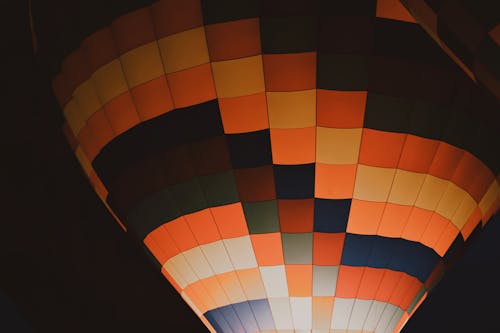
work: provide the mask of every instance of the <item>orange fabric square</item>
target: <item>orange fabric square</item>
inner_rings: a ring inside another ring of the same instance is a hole
[[[464,153],[464,151],[445,142],[440,142],[433,160],[428,173],[441,179],[450,180],[461,158]]]
[[[224,98],[219,98],[219,106],[225,133],[243,133],[261,130],[269,128],[267,109],[266,94],[263,92],[255,94],[244,96]]]
[[[394,271],[389,269],[384,269],[384,273],[383,277],[376,294],[375,299],[382,302],[388,302],[392,294],[404,273],[398,271]]]
[[[162,225],[156,229],[146,236],[144,243],[148,246],[153,243],[157,245],[161,249],[163,254],[162,259],[163,260],[162,265],[169,259],[173,257],[181,252],[174,242],[171,236],[168,232],[166,228]]]
[[[222,287],[225,291],[231,303],[238,303],[242,301],[246,300],[241,284],[235,271],[230,271],[220,274],[218,274],[217,277]]]
[[[208,293],[204,285],[201,280],[199,280],[187,286],[184,290],[188,296],[195,294],[198,299],[202,301],[202,302],[206,308],[206,310],[210,310],[215,308],[218,306],[217,305]]]
[[[316,163],[315,168],[315,197],[319,198],[336,199],[341,199],[352,198],[354,188],[357,166],[356,164],[346,165],[333,165]]]
[[[206,209],[193,213],[185,215],[184,216],[193,234],[197,241],[200,245],[209,243],[214,242],[221,239],[217,226],[209,209]]]
[[[366,165],[390,168],[396,168],[398,164],[404,142],[407,134],[387,132],[364,128],[361,143],[359,159],[359,163]]]
[[[274,174],[272,166],[262,166],[260,167],[234,170],[234,173],[239,194],[242,202],[248,202],[272,200],[276,198],[274,176]]]
[[[201,281],[205,289],[210,296],[214,301],[218,308],[230,304],[229,300],[226,294],[219,281],[217,276],[212,276],[201,280]]]
[[[177,246],[181,252],[185,251],[198,246],[198,244],[184,217],[180,217],[165,224],[164,223],[164,228],[168,231],[173,241]]]
[[[344,242],[345,237],[345,233],[325,233],[313,232],[313,265],[336,266],[340,264]]]
[[[281,232],[288,233],[294,233],[311,232],[313,231],[314,211],[314,199],[310,198],[311,199],[299,199],[283,200],[285,199],[278,200],[278,208]]]
[[[335,297],[348,298],[355,298],[357,294],[364,271],[365,267],[361,267],[347,266],[341,265],[339,269],[336,288],[335,293]]]
[[[384,269],[368,267],[366,266],[362,277],[360,283],[356,298],[370,300],[374,299],[380,284],[385,273]]]
[[[409,306],[413,301],[422,287],[423,285],[419,280],[413,277],[411,281],[411,283],[408,288],[400,303],[403,310],[407,310]]]
[[[97,147],[99,152],[103,147],[115,137],[113,130],[109,121],[103,109],[100,109],[93,114],[87,121],[87,126],[92,134],[96,144],[96,149]],[[89,158],[90,162],[92,160]]]
[[[444,256],[451,245],[456,238],[459,232],[458,228],[452,223],[450,222],[442,233],[440,237],[436,243],[434,247],[435,251],[442,257]]]
[[[108,102],[104,107],[104,110],[114,132],[118,135],[126,131],[140,122],[140,120],[135,108],[134,102],[133,102],[131,94],[127,91]]]
[[[382,216],[377,234],[383,236],[397,238],[401,237],[401,235],[406,225],[411,212],[414,206],[409,206],[387,203],[384,212]]]
[[[376,0],[376,16],[378,17],[408,22],[412,23],[416,23],[415,19],[405,7],[399,0]]]
[[[80,131],[78,134],[78,141],[80,144],[88,160],[91,161],[96,157],[100,150],[99,144],[95,138],[92,134],[88,126],[84,126]]]
[[[106,188],[102,182],[93,169],[92,169],[89,175],[88,176],[89,181],[91,184],[94,190],[102,201],[105,202],[107,198],[108,194],[108,192]]]
[[[203,20],[200,0],[161,0],[155,2],[152,6],[152,18],[155,26],[155,30],[158,38],[163,37],[180,32],[198,27],[203,25]]]
[[[266,292],[262,281],[261,274],[259,268],[250,268],[252,269],[237,270],[235,271],[238,277],[245,292],[245,294],[249,300],[252,300],[266,298]]]
[[[199,296],[197,292],[195,292],[195,289],[191,287],[194,284],[191,284],[184,289],[184,295],[194,304],[196,304],[196,307],[203,313],[209,310],[206,305],[205,298]]]
[[[477,207],[470,216],[465,224],[462,228],[461,233],[465,241],[466,240],[467,240],[481,220],[482,216],[481,210]]]
[[[317,329],[321,333],[323,328],[326,333],[330,331],[332,312],[334,303],[334,297],[328,296],[312,296],[312,322],[313,332],[316,332]]]
[[[316,127],[309,127],[307,128],[279,129],[271,129],[270,131],[272,155],[274,164],[306,164],[315,162],[316,148]]]
[[[258,18],[252,18],[209,25],[205,27],[207,42],[211,61],[216,61],[242,58],[257,55],[261,53],[260,36],[260,26]]]
[[[271,233],[267,234],[254,234],[250,235],[253,247],[257,262],[259,266],[269,266],[282,265],[284,264],[284,260],[281,237],[281,233]]]
[[[399,282],[394,289],[392,294],[388,302],[399,307],[403,308],[403,301],[405,297],[410,289],[414,284],[415,277],[403,273]]]
[[[401,156],[398,167],[400,169],[422,173],[427,173],[437,150],[439,145],[439,141],[419,137],[412,135],[407,135],[401,154]]]
[[[357,234],[372,235],[376,235],[386,204],[385,202],[375,202],[352,199],[347,228],[347,232]]]
[[[480,172],[485,170],[482,167],[482,162],[469,152],[465,151],[452,176],[451,181],[463,189],[468,190],[474,182],[475,178]]]
[[[216,93],[210,64],[205,64],[194,67],[184,70],[167,74],[167,78],[175,107],[180,108],[194,105],[211,100],[216,99]]]
[[[285,265],[288,289],[290,297],[312,297],[312,265]]]
[[[157,260],[162,267],[165,264],[168,259],[165,253],[162,248],[161,248],[150,234],[144,240],[145,245]]]
[[[274,54],[267,54],[263,55],[264,76],[265,79],[266,91],[296,91],[314,89],[316,86],[316,52],[308,52],[306,53]]]
[[[402,238],[413,241],[417,242],[421,239],[422,235],[425,231],[430,220],[434,212],[424,209],[417,207],[413,207],[405,227],[402,234]]]
[[[448,220],[437,213],[434,213],[431,218],[428,224],[426,229],[422,235],[420,242],[425,245],[434,249],[435,244],[437,242],[449,223],[452,223]]]
[[[145,7],[140,9],[130,12],[114,20],[111,25],[111,29],[113,32],[113,39],[120,55],[138,47],[153,41],[156,39],[154,27],[151,18],[151,12],[149,7]]]
[[[366,91],[338,91],[317,89],[317,122],[318,126],[334,128],[362,128],[363,124],[366,105],[367,93]]]
[[[246,221],[241,203],[237,203],[215,207],[210,208],[211,213],[214,218],[218,228],[219,232],[223,239],[238,237],[250,234],[249,233]]]
[[[477,172],[474,176],[473,182],[466,188],[467,192],[471,195],[476,202],[480,202],[482,198],[488,189],[491,183],[494,181],[495,177],[491,170],[485,165],[481,163],[477,170]]]
[[[145,83],[132,88],[131,91],[138,113],[142,121],[145,121],[151,119],[167,112],[173,109],[173,103],[165,75]]]

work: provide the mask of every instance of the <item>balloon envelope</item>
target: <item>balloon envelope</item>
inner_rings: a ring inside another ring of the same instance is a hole
[[[220,332],[398,332],[441,276],[449,259],[477,227],[486,223],[499,206],[498,101],[473,83],[420,27],[402,5],[393,1],[365,1],[353,4],[324,1],[180,1],[167,0],[125,11],[108,24],[88,36],[65,58],[53,86],[67,121],[66,132],[78,159],[95,190],[123,228],[142,241],[156,259],[158,267],[210,330]]]

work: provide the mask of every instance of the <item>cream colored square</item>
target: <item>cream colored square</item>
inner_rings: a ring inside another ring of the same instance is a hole
[[[86,120],[83,113],[80,108],[75,99],[71,99],[64,107],[63,112],[68,123],[68,124],[75,136],[77,136],[82,128],[86,125]]]
[[[414,205],[415,202],[426,177],[426,175],[424,174],[413,172],[398,169],[396,172],[388,200],[389,202],[404,205]]]
[[[288,290],[286,274],[284,264],[279,266],[267,266],[259,267],[261,274],[262,280],[269,298],[276,297],[288,297]]]
[[[342,129],[318,127],[317,132],[316,161],[320,163],[331,164],[356,164],[358,161],[360,144],[362,133],[362,129]]]
[[[390,304],[383,302],[375,300],[374,300],[372,304],[369,312],[367,316],[366,320],[364,324],[364,330],[367,332],[374,332],[379,321],[386,307],[390,305]]]
[[[258,267],[257,263],[250,238],[251,237],[247,235],[247,236],[225,239],[223,241],[231,260],[233,267],[238,270]]]
[[[74,98],[78,104],[83,114],[84,119],[86,120],[102,107],[101,101],[99,100],[93,80],[89,79],[76,88],[73,94]]]
[[[185,258],[196,274],[198,279],[202,279],[215,275],[210,265],[200,248],[201,247],[195,247],[184,252],[183,253]]]
[[[164,267],[175,279],[175,276],[168,270],[172,267],[175,269],[171,272],[177,272],[185,282],[186,286],[190,284],[199,280],[199,279],[195,273],[192,269],[182,253],[181,253],[169,259],[165,264]],[[182,285],[181,288],[185,288]]]
[[[350,332],[361,332],[363,328],[366,318],[367,317],[373,302],[373,300],[356,299],[349,319],[348,330]]]
[[[214,62],[211,65],[218,98],[234,97],[249,95],[265,91],[262,57],[260,55],[233,60]]]
[[[217,241],[207,244],[201,245],[201,249],[211,266],[213,270],[216,274],[220,274],[228,272],[234,270],[234,268],[230,260],[226,250],[222,241]]]
[[[477,204],[471,196],[466,193],[463,199],[455,213],[451,219],[451,221],[460,231],[476,208]]]
[[[209,62],[208,48],[207,47],[204,27],[199,27],[201,28],[192,29],[168,36],[159,40],[158,43],[166,72],[169,73],[174,72],[204,64]]]
[[[267,99],[269,122],[271,128],[302,128],[311,127],[316,125],[316,90],[306,90],[304,91],[282,92],[270,92],[266,93]]]
[[[295,332],[299,333],[301,329],[302,330],[306,330],[308,333],[312,326],[312,297],[290,297],[290,305],[293,321]]]
[[[453,183],[449,181],[449,185],[444,193],[435,210],[438,213],[444,217],[451,220],[451,219],[455,213],[462,201],[466,197],[466,192]]]
[[[103,104],[105,104],[112,99],[128,90],[127,82],[126,82],[121,63],[117,58],[111,62],[101,67],[94,73],[92,77],[95,83],[96,88],[99,98]]]
[[[132,88],[141,84],[152,80],[159,77],[164,74],[164,70],[157,42],[156,41],[146,44],[130,51],[122,55],[120,59],[123,67],[123,71],[126,77],[129,87]]]
[[[354,305],[355,299],[351,298],[347,299],[348,298],[335,298],[334,301],[333,311],[331,324],[331,328],[335,329],[346,330],[348,327],[349,319]]]
[[[177,269],[173,263],[173,262],[169,260],[165,263],[163,267],[167,272],[182,289],[183,289],[188,286],[188,283]]]
[[[280,332],[283,330],[292,329],[292,333],[294,328],[293,324],[293,320],[291,310],[290,302],[289,298],[284,297],[282,298],[269,298],[268,300],[270,308],[274,321],[276,329]]]
[[[354,189],[353,198],[361,200],[380,202],[386,202],[390,191],[395,172],[396,169],[367,166],[359,164],[357,170],[355,185]]]
[[[421,208],[429,210],[434,211],[437,206],[447,187],[448,187],[449,181],[438,178],[431,175],[427,175],[424,181],[419,194],[415,203],[415,206]]]

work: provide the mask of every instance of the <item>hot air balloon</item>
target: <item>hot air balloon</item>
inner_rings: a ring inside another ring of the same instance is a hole
[[[141,241],[154,258],[155,264],[211,332],[399,332],[439,279],[447,265],[475,229],[480,229],[500,207],[498,136],[498,83],[492,58],[474,67],[444,40],[451,34],[429,36],[415,20],[428,24],[424,1],[402,1],[414,16],[399,1],[282,1],[164,0],[156,1],[119,1],[110,5],[74,4],[79,22],[67,22],[81,27],[65,40],[54,43],[50,61],[60,64],[53,82],[54,92],[66,118],[65,134],[97,195],[123,229]],[[496,33],[483,35],[489,55],[499,51],[490,45],[498,37]]]

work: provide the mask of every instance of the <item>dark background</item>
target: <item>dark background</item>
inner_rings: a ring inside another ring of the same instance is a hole
[[[61,112],[52,94],[47,71],[32,51],[27,2],[14,0],[3,4],[2,32],[6,35],[2,38],[3,77],[7,87],[3,87],[1,109],[1,164],[0,267],[0,332],[205,332],[204,327],[159,272],[156,271],[139,245],[123,231],[109,215],[91,188],[66,142],[61,130],[62,120]],[[500,293],[500,246],[500,219],[497,214],[496,221],[492,221],[471,243],[461,260],[451,269],[409,322],[402,332],[496,332]]]

